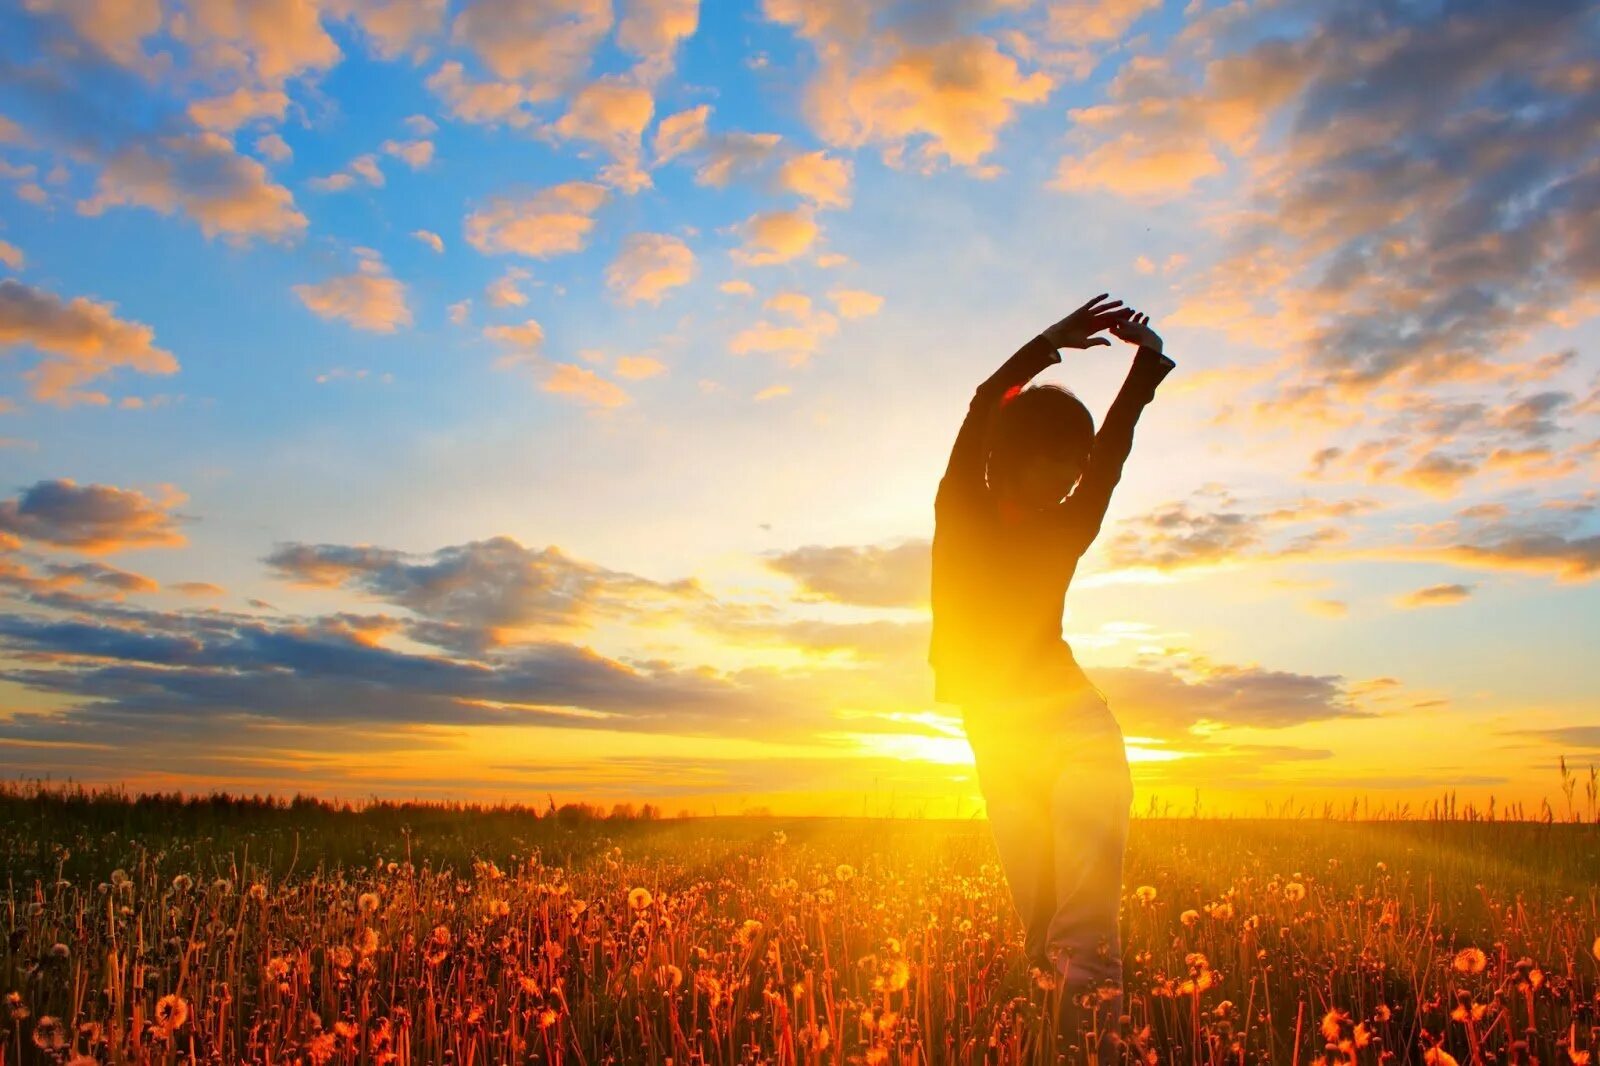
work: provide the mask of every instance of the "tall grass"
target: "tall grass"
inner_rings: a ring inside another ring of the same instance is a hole
[[[1047,1025],[1058,991],[1028,969],[985,823],[848,819],[603,819],[593,812],[380,804],[359,811],[310,802],[135,797],[57,788],[0,789],[0,849],[6,873],[5,942],[0,958],[0,1066],[16,1062],[425,1063],[1006,1063],[1075,1061]],[[1138,819],[1127,863],[1123,923],[1130,1061],[1170,1063],[1584,1062],[1596,1042],[1600,828],[1591,821],[1244,819]]]

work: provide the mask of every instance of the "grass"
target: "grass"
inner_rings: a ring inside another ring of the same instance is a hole
[[[979,1063],[1072,1061],[1046,1025],[1057,993],[1025,968],[1004,882],[984,822],[845,819],[598,819],[575,808],[547,818],[530,809],[378,804],[364,810],[212,797],[192,800],[16,786],[0,790],[0,849],[7,877],[0,969],[0,1062],[488,1063]],[[1171,1063],[1584,1062],[1597,1041],[1600,825],[1456,819],[1427,821],[1136,819],[1128,855],[1123,926],[1132,1061]]]

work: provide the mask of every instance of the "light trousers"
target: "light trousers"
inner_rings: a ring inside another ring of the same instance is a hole
[[[1030,962],[1048,972],[1053,967],[1069,990],[1122,982],[1122,956],[1118,917],[1133,788],[1121,730],[1104,699],[1091,687],[1039,702],[966,708],[964,717],[990,825],[1013,902],[1025,932],[1025,946]]]

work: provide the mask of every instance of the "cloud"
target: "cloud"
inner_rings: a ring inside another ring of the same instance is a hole
[[[711,107],[703,104],[696,107],[677,112],[664,118],[658,123],[653,143],[653,155],[658,165],[698,148],[705,142],[707,135],[707,122]]]
[[[285,162],[293,157],[293,150],[278,133],[270,133],[257,138],[254,145],[256,152],[273,162]]]
[[[440,235],[428,230],[421,229],[412,231],[411,236],[420,241],[437,253],[444,253],[444,242]]]
[[[705,595],[693,581],[661,583],[574,558],[553,546],[535,550],[504,536],[444,548],[427,555],[414,555],[377,547],[294,543],[281,544],[263,560],[275,576],[303,585],[358,591],[431,620],[484,628],[553,631],[587,627],[602,618],[623,619],[654,604],[677,605],[702,602]]]
[[[117,63],[130,69],[147,70],[150,58],[143,52],[143,41],[160,30],[162,22],[162,6],[159,0],[25,0],[23,7],[32,14],[49,13],[59,15],[80,38]]]
[[[730,353],[741,356],[754,353],[783,356],[789,366],[802,366],[819,350],[822,340],[835,334],[838,328],[838,319],[828,312],[815,310],[809,297],[797,292],[781,292],[769,299],[764,306],[768,310],[783,316],[789,321],[776,323],[762,319],[736,333],[729,341]]]
[[[666,365],[658,359],[647,355],[628,355],[617,358],[615,365],[616,376],[629,380],[640,380],[660,375],[666,371]]]
[[[781,135],[774,133],[756,133],[741,131],[733,131],[705,137],[696,145],[704,160],[696,172],[695,179],[698,184],[719,188],[725,187],[732,179],[745,177],[757,171],[774,157],[781,142]]]
[[[674,54],[680,42],[693,35],[698,27],[699,0],[628,0],[623,18],[615,34],[619,47],[641,58],[635,76],[652,83],[671,72]]]
[[[491,306],[500,307],[523,306],[528,302],[528,297],[519,287],[521,282],[529,279],[531,275],[527,270],[514,266],[508,268],[500,277],[490,282],[486,289],[486,295]]]
[[[507,353],[496,361],[495,366],[501,370],[522,364],[535,363],[541,351],[545,337],[543,326],[531,317],[520,324],[486,326],[482,332],[484,337],[507,349]]]
[[[190,0],[182,17],[168,23],[174,36],[188,44],[202,65],[252,75],[259,84],[275,87],[296,76],[333,67],[341,57],[340,51],[321,23],[318,8],[311,0]]]
[[[25,257],[21,250],[9,242],[0,240],[0,264],[4,264],[7,268],[13,271],[21,271],[24,265]]]
[[[403,141],[390,139],[383,142],[380,149],[385,153],[400,159],[414,170],[425,168],[431,163],[434,157],[435,145],[431,140],[417,139]]]
[[[272,182],[260,162],[235,152],[230,142],[219,134],[208,132],[170,136],[134,143],[113,155],[101,172],[94,196],[78,205],[81,213],[94,216],[113,206],[144,206],[166,215],[181,210],[194,219],[208,238],[219,235],[238,244],[256,238],[283,240],[297,235],[307,227],[307,219],[296,209],[290,191]]]
[[[108,598],[116,602],[129,593],[147,593],[159,591],[159,584],[146,576],[95,562],[65,563],[27,559],[20,552],[0,556],[0,587],[27,601],[36,603],[69,604],[80,598],[78,593],[67,591],[87,587],[92,591],[81,599]],[[29,563],[37,565],[38,571],[30,569]]]
[[[1405,608],[1414,608],[1438,605],[1449,605],[1462,602],[1470,597],[1474,586],[1456,583],[1427,586],[1408,593],[1398,598],[1395,605]]]
[[[642,302],[658,304],[663,296],[672,289],[688,284],[695,275],[695,258],[691,249],[677,236],[655,233],[635,233],[626,239],[617,257],[607,268],[606,281],[611,290],[624,305],[631,305]]]
[[[1596,111],[1592,81],[1558,74],[1583,69],[1600,43],[1588,6],[1577,0],[1487,1],[1467,6],[1384,8],[1361,18],[1345,18],[1337,8],[1301,2],[1246,14],[1223,40],[1185,34],[1169,56],[1131,59],[1113,81],[1109,102],[1075,112],[1084,141],[1062,162],[1096,187],[1158,195],[1184,195],[1193,175],[1177,167],[1163,185],[1160,165],[1141,170],[1125,146],[1210,159],[1201,169],[1225,169],[1243,181],[1235,207],[1214,213],[1210,227],[1225,238],[1225,252],[1182,284],[1181,304],[1169,321],[1219,330],[1235,338],[1272,337],[1285,358],[1256,390],[1253,410],[1265,424],[1336,425],[1398,390],[1436,391],[1521,378],[1520,347],[1543,329],[1572,324],[1594,310],[1586,297],[1600,276],[1600,243],[1589,221],[1600,198],[1600,177],[1584,137]],[[1412,456],[1407,483],[1443,495],[1467,473],[1479,425],[1430,459]],[[1267,30],[1292,11],[1304,27],[1293,39]],[[1140,173],[1096,163],[1126,157]]]
[[[867,607],[924,607],[929,603],[930,569],[929,543],[924,539],[912,539],[890,545],[842,546],[808,546],[792,550],[767,553],[762,560],[770,568],[795,580],[800,589],[799,602],[828,602]]]
[[[357,272],[330,278],[320,283],[294,285],[293,291],[311,312],[325,319],[340,319],[359,329],[386,334],[413,323],[404,284],[388,275],[381,260],[374,255],[363,256]]]
[[[368,153],[353,158],[345,169],[334,174],[312,178],[308,184],[314,189],[321,192],[341,192],[354,187],[359,179],[369,185],[379,187],[385,185],[385,178],[378,164],[376,154]]]
[[[1561,500],[1545,501],[1541,508],[1515,514],[1488,509],[1419,529],[1416,541],[1404,547],[1403,555],[1472,568],[1543,575],[1567,583],[1587,581],[1600,574],[1600,532],[1589,532],[1587,524],[1595,507],[1589,502],[1572,508],[1560,507]]]
[[[533,258],[546,258],[582,250],[595,223],[595,213],[608,197],[603,185],[573,180],[529,195],[496,197],[485,207],[468,215],[463,229],[469,244],[484,254],[516,254]]]
[[[38,481],[15,498],[0,502],[0,540],[31,541],[98,555],[135,548],[180,546],[187,542],[179,530],[172,509],[184,502],[185,496],[166,485],[155,500],[137,491],[97,484],[80,486],[70,479]]]
[[[248,123],[260,119],[282,121],[288,105],[288,96],[280,89],[257,89],[241,87],[226,95],[190,102],[187,113],[193,122],[204,129],[221,133],[229,133]]]
[[[846,289],[831,290],[829,296],[834,302],[840,315],[848,319],[867,317],[878,313],[884,301],[882,296],[864,290]]]
[[[39,352],[42,359],[24,375],[31,382],[33,398],[65,406],[82,402],[105,404],[109,400],[103,393],[83,391],[82,386],[123,367],[147,374],[166,375],[177,372],[179,363],[171,353],[154,345],[154,332],[149,326],[117,318],[114,305],[77,297],[69,301],[11,279],[0,280],[0,348],[24,347]]]
[[[743,246],[733,252],[735,259],[747,265],[764,265],[785,262],[805,253],[816,240],[820,230],[808,208],[757,213],[746,220],[742,227],[745,240]]]
[[[587,141],[607,152],[616,162],[602,173],[604,179],[630,193],[650,185],[650,178],[638,166],[642,136],[653,114],[654,104],[650,90],[609,75],[585,85],[574,95],[566,112],[550,128],[550,132],[562,138]]]
[[[573,364],[557,363],[552,366],[541,382],[542,389],[553,394],[569,396],[596,407],[612,408],[629,404],[632,400],[621,387],[603,378],[590,369]]]
[[[1209,664],[1199,672],[1137,667],[1098,667],[1094,672],[1095,683],[1104,691],[1126,733],[1167,737],[1201,723],[1215,723],[1233,727],[1276,729],[1330,719],[1374,716],[1353,698],[1339,675],[1309,675],[1254,666]]]
[[[1317,500],[1306,496],[1286,504],[1241,507],[1231,493],[1217,484],[1206,484],[1185,500],[1170,501],[1116,523],[1114,535],[1101,541],[1106,564],[1112,568],[1144,568],[1171,571],[1192,567],[1222,567],[1250,560],[1313,558],[1332,546],[1351,539],[1357,517],[1380,508],[1377,500],[1362,498]]]
[[[533,123],[533,116],[524,106],[535,101],[534,93],[516,82],[478,81],[468,76],[461,62],[448,61],[425,80],[426,87],[440,98],[454,117],[463,121],[479,124],[494,125],[503,123],[519,129]]]
[[[815,151],[791,157],[781,166],[778,173],[778,184],[781,189],[801,196],[820,208],[847,207],[851,203],[850,188],[853,168],[850,161],[830,156],[825,151]]]
[[[326,9],[336,17],[354,20],[359,24],[381,57],[388,59],[398,58],[439,31],[446,11],[446,0],[327,0]]]
[[[1088,42],[1113,42],[1121,40],[1131,25],[1148,12],[1160,8],[1162,0],[1054,0],[1047,7],[1048,31],[1052,38]]]
[[[942,21],[917,5],[883,6],[767,0],[764,11],[769,19],[790,26],[817,49],[818,71],[805,92],[805,111],[812,126],[825,141],[840,148],[879,144],[887,161],[898,164],[913,145],[924,170],[944,160],[991,174],[983,159],[996,148],[999,132],[1013,120],[1017,106],[1044,102],[1054,83],[1043,71],[1024,73],[1015,58],[1000,50],[994,38],[971,31],[970,21],[987,13],[983,4],[941,10]]]
[[[496,77],[520,82],[528,89],[528,99],[536,102],[562,95],[587,69],[594,50],[611,29],[613,18],[611,0],[550,0],[535,4],[514,0],[476,0],[463,8],[455,18],[452,35],[456,42],[469,46]]]

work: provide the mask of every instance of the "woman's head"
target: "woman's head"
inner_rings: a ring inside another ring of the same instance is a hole
[[[1058,502],[1069,493],[1083,472],[1094,436],[1093,417],[1081,401],[1068,390],[1056,385],[1037,385],[1009,394],[1003,401],[991,430],[988,476],[990,487],[1025,507],[1044,507]]]

